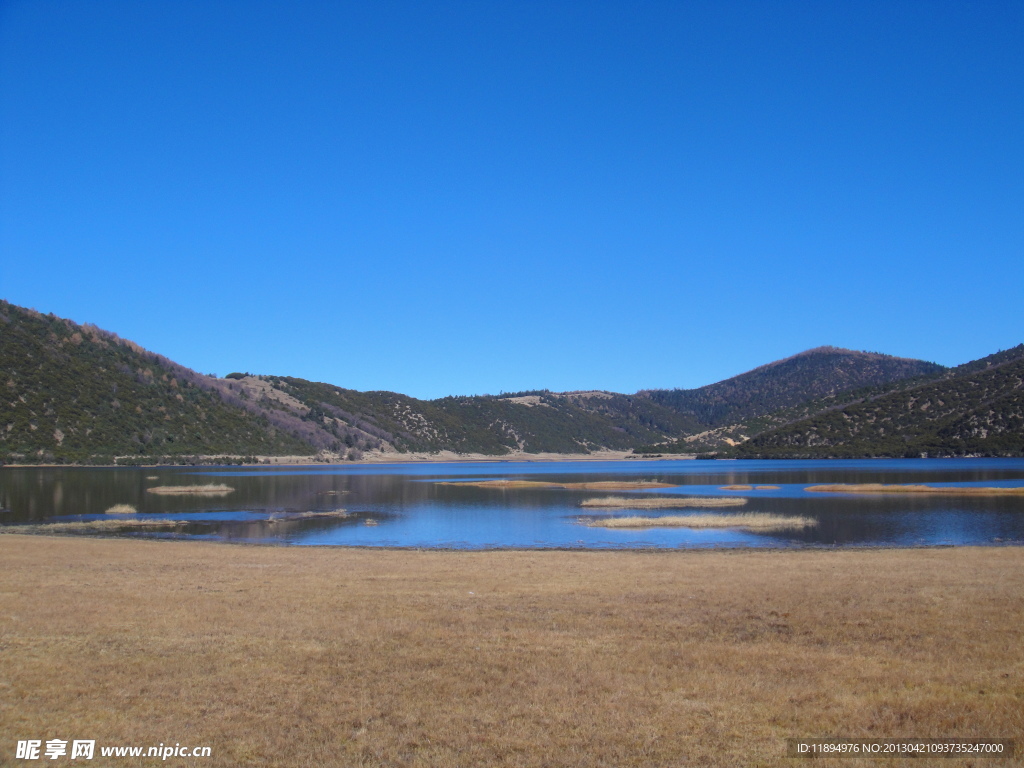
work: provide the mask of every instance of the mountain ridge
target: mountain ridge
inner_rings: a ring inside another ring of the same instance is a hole
[[[738,448],[737,455],[746,458],[851,458],[863,456],[908,457],[962,455],[1024,455],[1024,343],[948,370],[942,378],[875,395],[762,433]]]
[[[922,387],[984,375],[1002,415],[983,416],[962,394],[963,413],[949,409],[940,431],[923,440],[936,451],[944,439],[948,450],[1018,450],[1013,380],[992,373],[1021,357],[1008,350],[950,369],[930,362],[828,346],[810,349],[696,389],[644,390],[631,394],[591,390],[555,392],[544,390],[422,400],[390,391],[363,392],[287,376],[232,373],[223,378],[202,375],[107,331],[0,301],[0,463],[97,463],[195,460],[202,456],[319,456],[326,460],[360,459],[367,450],[385,454],[453,452],[499,456],[515,452],[581,454],[601,450],[781,456],[804,450],[797,433],[804,421],[819,419],[802,427],[818,437],[828,424],[838,451],[854,452],[891,451],[883,436],[844,437],[832,415]]]

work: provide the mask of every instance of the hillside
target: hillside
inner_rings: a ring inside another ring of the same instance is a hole
[[[109,332],[0,302],[0,463],[97,463],[187,460],[199,456],[320,455],[323,460],[359,459],[366,451],[389,453],[450,451],[491,455],[522,452],[583,453],[603,449],[675,453],[736,450],[741,455],[902,455],[906,453],[1020,452],[1021,434],[1020,370],[1022,347],[950,370],[928,362],[827,347],[811,350],[718,383],[691,390],[652,390],[630,395],[598,391],[554,393],[547,390],[423,400],[392,392],[362,392],[293,377],[233,373],[222,379],[202,375]]]
[[[636,443],[663,440],[692,426],[691,420],[641,398],[607,393],[585,393],[452,397],[427,402],[392,392],[360,392],[291,377],[236,374],[224,379],[205,376],[98,328],[0,302],[0,370],[6,395],[0,403],[0,463],[67,463],[158,460],[195,456],[310,455],[322,452],[337,458],[359,458],[364,451],[452,451],[498,455],[514,450],[580,453],[602,448],[627,450]]]
[[[888,391],[943,376],[948,369],[934,363],[833,347],[820,347],[760,367],[727,380],[692,390],[656,390],[639,393],[658,403],[674,409],[702,426],[678,440],[638,447],[637,451],[679,453],[727,450],[769,429],[781,426],[811,415],[857,401],[869,393]]]
[[[842,392],[914,377],[940,375],[946,369],[934,363],[832,347],[819,347],[760,367],[748,372],[714,384],[691,390],[654,390],[641,393],[655,402],[681,413],[691,414],[698,422],[712,428],[738,423],[810,401],[832,397]]]
[[[744,457],[819,457],[987,455],[1024,456],[1024,344],[1012,349],[951,369],[940,379],[893,392],[870,394],[858,402],[812,416],[763,433],[740,447],[737,455]]]
[[[449,397],[428,402],[392,392],[361,392],[291,377],[240,377],[239,384],[248,388],[265,387],[272,389],[279,401],[288,401],[293,411],[338,436],[350,449],[383,448],[391,450],[431,452],[445,450],[467,453],[502,454],[509,451],[581,453],[603,448],[626,450],[639,443],[679,433],[694,426],[690,420],[644,399],[609,393],[565,393],[535,392],[495,396]],[[370,439],[347,434],[355,427]]]
[[[108,332],[0,302],[0,381],[3,387],[0,405],[0,461],[41,462],[111,461],[117,455],[262,454],[310,453],[307,442],[282,431],[263,418],[227,401],[213,381]]]

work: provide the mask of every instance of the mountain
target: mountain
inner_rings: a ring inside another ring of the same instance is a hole
[[[293,412],[342,437],[347,448],[365,449],[364,445],[345,439],[340,431],[355,427],[377,439],[385,450],[434,452],[448,450],[466,453],[502,454],[511,451],[581,453],[604,448],[627,450],[639,443],[663,439],[698,426],[690,419],[640,397],[599,392],[573,393],[530,392],[494,396],[450,397],[428,401],[390,392],[360,392],[291,377],[266,376],[256,377],[233,374],[243,388],[262,388],[282,402],[288,401]]]
[[[675,451],[717,450],[784,421],[779,411],[819,399],[824,402],[809,413],[831,406],[833,398],[861,388],[942,375],[947,369],[934,363],[822,346],[718,383],[692,390],[650,390],[631,395],[595,391],[587,392],[553,393],[545,390],[493,396],[451,397],[427,402],[387,392],[362,393],[288,377],[261,377],[307,408],[322,414],[326,423],[340,419],[353,424],[353,417],[384,431],[376,434],[397,450],[431,451],[448,450],[494,454],[509,451],[580,453],[596,449]]]
[[[992,455],[1003,456],[1024,456],[1024,344],[949,370],[939,380],[924,382],[891,392],[868,392],[857,402],[811,416],[765,432],[740,446],[737,455],[745,457],[819,457]]]
[[[336,457],[357,458],[368,449],[390,452],[451,450],[499,455],[514,450],[584,453],[599,448],[627,450],[636,443],[663,440],[692,426],[689,419],[641,398],[609,393],[549,393],[445,398],[429,402],[390,392],[360,392],[291,377],[232,374],[223,379],[205,376],[99,328],[0,302],[0,381],[5,387],[0,405],[0,461],[21,463],[141,461],[196,456],[311,455],[320,452]]]
[[[276,428],[265,419],[230,402],[215,381],[149,352],[109,332],[0,302],[0,460],[31,462],[111,461],[114,455],[139,454],[147,455],[309,453],[309,444]]]
[[[819,347],[757,368],[751,371],[714,384],[691,390],[658,390],[641,393],[656,402],[682,413],[692,414],[700,423],[713,427],[739,423],[808,401],[832,397],[842,392],[914,377],[939,375],[947,369],[934,363],[832,347]]]
[[[921,361],[828,347],[817,348],[758,368],[725,381],[692,390],[649,390],[630,395],[599,391],[557,393],[544,390],[424,401],[394,392],[362,392],[293,377],[233,373],[222,379],[197,373],[105,330],[0,302],[0,463],[138,463],[281,455],[319,456],[324,460],[357,459],[366,451],[390,453],[451,451],[502,456],[513,451],[579,453],[602,449],[679,453],[718,451],[740,455],[891,455],[904,452],[1015,452],[1021,449],[1019,369],[1023,347],[952,369]]]
[[[856,400],[867,390],[896,388],[914,382],[931,380],[945,374],[947,368],[930,362],[832,347],[819,347],[760,367],[721,382],[690,390],[655,390],[641,393],[652,400],[689,416],[704,427],[679,440],[659,445],[640,446],[638,450],[650,452],[676,452],[715,451],[737,445],[764,431]]]

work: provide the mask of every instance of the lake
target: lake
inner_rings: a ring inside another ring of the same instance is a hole
[[[926,484],[944,486],[1024,487],[1024,459],[902,459],[833,461],[742,461],[502,462],[279,467],[71,468],[0,468],[0,526],[124,519],[126,527],[115,535],[287,544],[445,548],[699,548],[718,547],[1024,545],[1024,496],[855,495],[806,492],[807,485],[842,483]],[[759,532],[735,528],[695,529],[680,528],[613,529],[586,526],[580,520],[631,515],[689,514],[704,512],[805,516],[817,521],[815,526]],[[741,497],[748,500],[743,506],[709,510],[693,509],[627,511],[582,509],[581,501],[606,496],[681,496]],[[653,481],[680,487],[608,492],[551,488],[482,488],[438,483],[504,479],[569,483],[611,481]],[[224,483],[235,490],[223,497],[163,496],[147,492],[148,487]],[[118,518],[103,513],[118,503],[135,506],[137,514]],[[773,485],[779,489],[723,491],[725,485]],[[174,527],[133,528],[129,521],[175,522]]]

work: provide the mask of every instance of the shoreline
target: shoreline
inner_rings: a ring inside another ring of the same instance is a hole
[[[754,546],[747,544],[727,546],[711,545],[686,547],[682,546],[586,546],[548,545],[529,547],[513,545],[468,547],[384,544],[293,544],[282,541],[260,540],[206,539],[183,537],[130,536],[102,531],[76,533],[42,530],[46,524],[37,527],[26,525],[26,530],[18,530],[19,525],[0,525],[0,540],[15,537],[66,540],[119,541],[136,541],[160,544],[189,543],[204,545],[244,548],[248,547],[287,550],[332,550],[356,552],[487,554],[517,554],[551,553],[600,554],[630,553],[655,555],[673,553],[682,555],[707,554],[736,555],[745,553],[852,552],[902,552],[975,549],[984,550],[1007,549],[1024,549],[1024,540],[1003,540],[980,543],[958,544],[943,543],[893,544],[842,545],[808,542],[779,545]]]
[[[347,466],[389,464],[470,463],[547,463],[570,462],[600,462],[633,460],[652,461],[677,460],[696,460],[698,454],[665,454],[647,457],[643,454],[635,454],[630,451],[600,451],[584,454],[518,452],[498,455],[482,454],[464,454],[447,451],[434,453],[417,452],[403,453],[368,452],[359,460],[349,460],[336,456],[321,458],[314,456],[256,456],[256,463],[226,464],[80,464],[35,463],[29,464],[12,463],[0,464],[0,468],[122,468],[170,468],[196,466],[262,467],[273,466]],[[196,456],[198,460],[213,459],[235,459],[244,457],[225,454],[207,456]],[[723,462],[733,459],[715,459]]]
[[[510,463],[567,463],[641,461],[690,461],[703,460],[720,462],[765,461],[776,463],[811,461],[834,462],[855,461],[890,461],[909,460],[901,457],[871,456],[852,458],[827,457],[823,458],[745,458],[716,456],[705,459],[698,459],[699,454],[635,454],[630,451],[601,451],[587,454],[533,453],[519,452],[501,455],[479,454],[463,454],[451,452],[425,453],[369,453],[359,460],[349,460],[334,456],[326,458],[314,456],[256,456],[256,463],[211,463],[215,459],[236,459],[244,457],[225,454],[213,456],[197,456],[201,463],[119,464],[36,463],[0,463],[0,469],[59,469],[63,468],[106,469],[162,469],[212,467],[254,468],[259,467],[311,467],[377,465],[483,463],[495,464]],[[1022,460],[1021,456],[995,456],[965,455],[928,457],[919,460],[948,460],[987,459]]]

